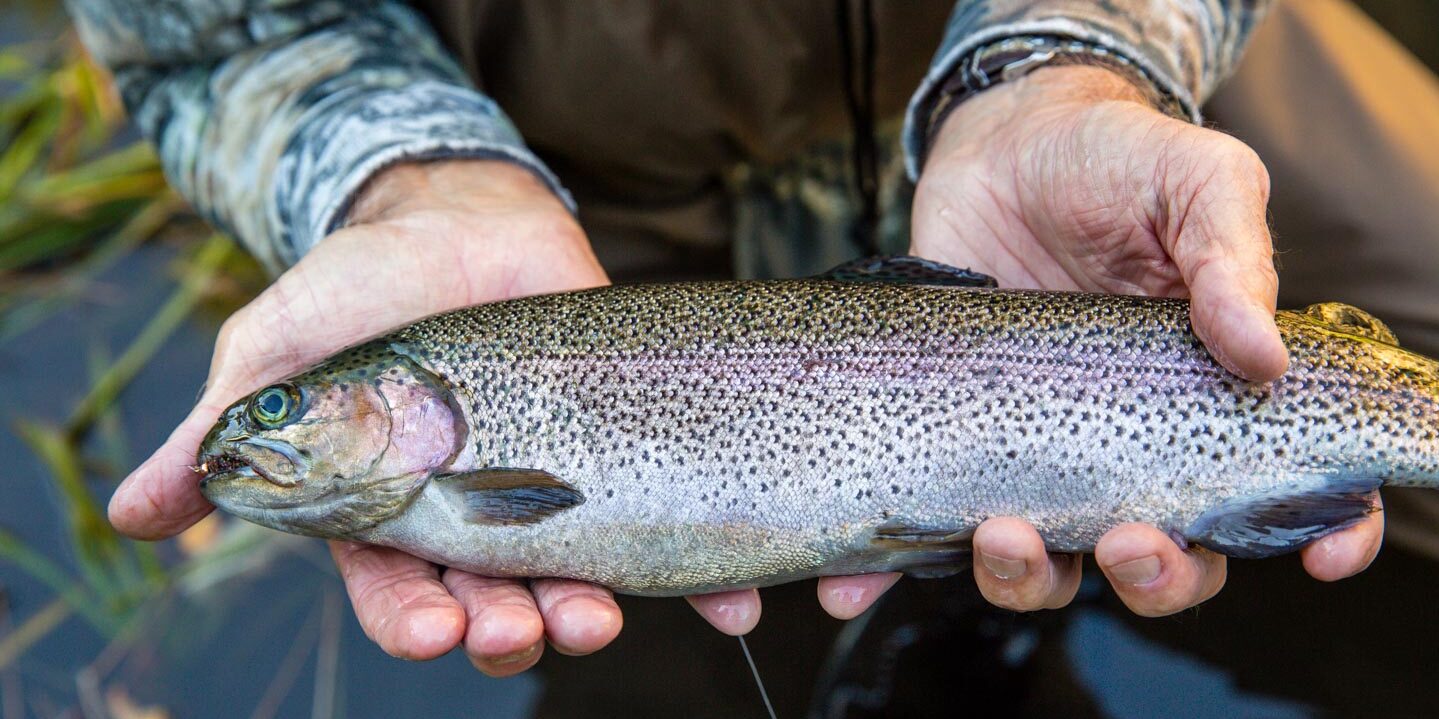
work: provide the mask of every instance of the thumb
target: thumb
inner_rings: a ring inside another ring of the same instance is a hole
[[[226,406],[210,391],[155,453],[124,480],[112,496],[108,509],[109,520],[118,531],[133,538],[147,540],[158,540],[177,534],[207,515],[213,508],[199,491],[199,477],[192,469],[200,443]]]
[[[1181,220],[1168,233],[1170,255],[1182,275],[1191,297],[1191,320],[1194,331],[1219,363],[1235,374],[1257,383],[1278,379],[1287,369],[1288,355],[1275,323],[1278,281],[1273,261],[1273,246],[1264,214],[1269,192],[1267,173],[1251,150],[1234,140],[1225,139],[1242,149],[1241,153],[1218,154],[1219,169],[1205,175],[1209,178],[1179,192],[1185,210],[1169,214]]]

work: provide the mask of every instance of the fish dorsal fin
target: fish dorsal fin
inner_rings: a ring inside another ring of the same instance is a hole
[[[1381,321],[1363,310],[1346,304],[1335,302],[1312,304],[1304,309],[1299,314],[1313,321],[1332,327],[1339,331],[1399,347],[1399,342],[1395,334]]]
[[[816,277],[822,279],[843,282],[868,282],[890,284],[906,284],[982,288],[995,288],[999,285],[994,278],[984,274],[909,255],[868,257],[844,263]]]
[[[1291,552],[1329,534],[1354,525],[1378,509],[1375,492],[1382,482],[1372,477],[1353,477],[1327,473],[1315,473],[1297,485],[1260,494],[1231,499],[1203,514],[1181,533],[1186,540],[1231,557],[1244,558],[1263,558]]]
[[[534,523],[562,511],[582,504],[586,498],[581,491],[543,470],[516,468],[491,468],[436,477],[436,481],[462,503],[466,521],[482,524],[505,525]]]

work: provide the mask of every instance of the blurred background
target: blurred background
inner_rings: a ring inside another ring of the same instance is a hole
[[[763,707],[738,646],[713,632],[680,601],[623,599],[628,628],[614,646],[589,659],[546,655],[538,671],[506,681],[486,679],[457,654],[422,666],[391,659],[363,638],[322,543],[277,534],[215,515],[173,540],[154,544],[129,541],[109,529],[103,507],[115,484],[171,430],[198,395],[219,323],[263,287],[266,276],[231,240],[208,229],[166,186],[154,155],[127,124],[105,74],[86,58],[56,3],[3,1],[0,5],[0,718],[45,717],[658,716],[763,716]],[[1421,540],[1389,547],[1364,576],[1329,586],[1308,580],[1294,559],[1232,563],[1228,590],[1196,610],[1162,620],[1134,620],[1098,584],[1087,584],[1073,610],[1022,618],[982,608],[968,578],[902,583],[874,613],[847,626],[820,616],[809,583],[765,591],[767,617],[750,641],[781,716],[928,716],[947,708],[1000,705],[1022,716],[1184,717],[1439,716],[1438,573]],[[1361,0],[1357,4],[1429,68],[1439,67],[1439,3],[1422,0]],[[1276,197],[1276,225],[1307,212]],[[1247,95],[1228,99],[1234,115],[1263,105]],[[1437,126],[1422,151],[1439,153]]]

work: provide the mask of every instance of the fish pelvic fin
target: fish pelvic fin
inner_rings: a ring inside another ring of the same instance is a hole
[[[1227,556],[1242,558],[1264,558],[1293,552],[1327,535],[1355,525],[1379,508],[1377,490],[1383,480],[1371,477],[1353,477],[1320,472],[1297,485],[1256,495],[1232,499],[1204,513],[1182,532],[1186,540]]]
[[[898,255],[868,257],[845,263],[815,277],[819,279],[842,282],[925,285],[979,288],[995,288],[999,285],[993,277],[967,269],[963,269],[915,256]]]
[[[973,527],[924,527],[891,521],[877,526],[870,542],[874,548],[889,551],[893,568],[915,578],[942,578],[965,571],[971,566]]]
[[[462,504],[466,520],[477,524],[498,525],[519,525],[535,523],[555,514],[583,503],[586,498],[581,491],[544,470],[517,468],[490,468],[468,472],[437,476],[434,480]]]

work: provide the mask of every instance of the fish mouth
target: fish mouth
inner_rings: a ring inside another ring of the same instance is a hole
[[[202,474],[199,484],[202,489],[208,485],[217,481],[247,478],[258,478],[278,487],[287,486],[279,482],[250,460],[238,454],[232,453],[219,453],[202,457],[199,464],[192,469]]]

